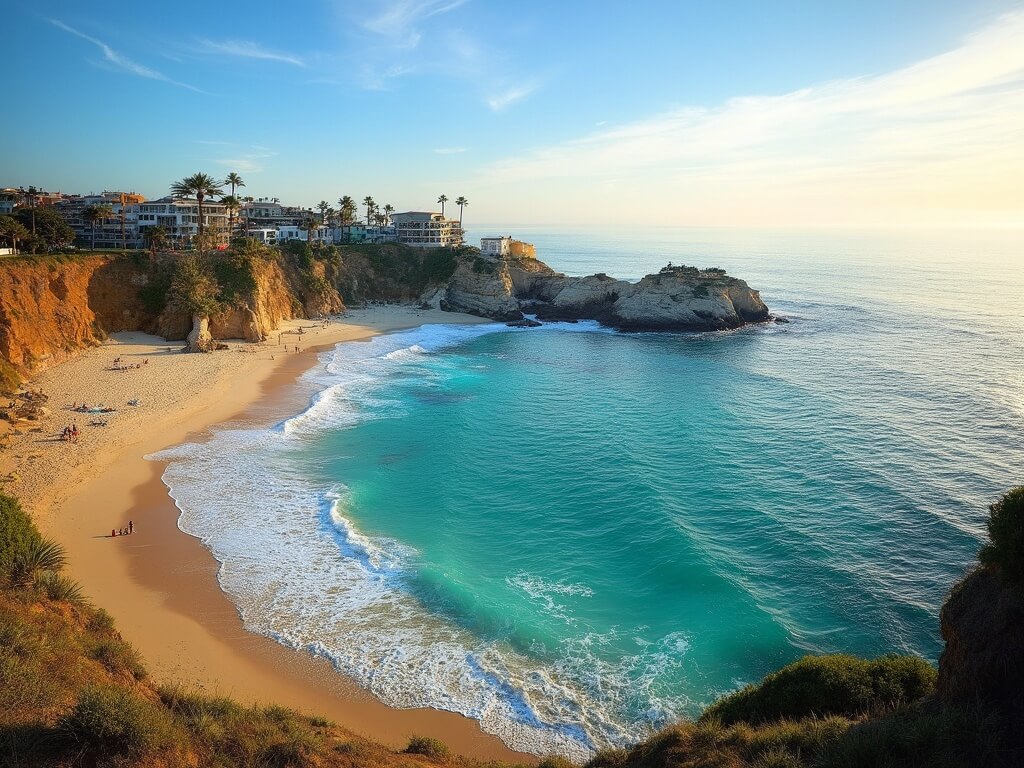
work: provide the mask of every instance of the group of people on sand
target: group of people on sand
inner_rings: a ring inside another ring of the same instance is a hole
[[[60,439],[61,441],[77,443],[79,435],[79,432],[76,424],[68,426],[65,426],[61,434]]]
[[[94,406],[90,406],[84,402],[81,404],[73,403],[71,407],[72,411],[84,413],[110,413],[115,412],[116,408],[105,406],[101,403]]]
[[[144,359],[142,363],[123,363],[121,358],[118,357],[113,360],[112,366],[110,370],[120,371],[124,371],[141,369],[143,365],[148,365],[148,358]]]
[[[122,528],[118,529],[112,529],[111,533],[111,537],[123,536],[132,534],[134,531],[134,525],[132,520],[129,519],[127,527]]]

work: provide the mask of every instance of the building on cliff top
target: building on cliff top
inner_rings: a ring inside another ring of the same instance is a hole
[[[463,243],[463,231],[458,221],[446,219],[442,214],[434,212],[411,212],[395,213],[391,216],[397,242],[415,247],[431,248],[446,247],[457,247]]]
[[[157,200],[149,201],[138,205],[138,223],[140,236],[143,240],[146,227],[161,226],[166,230],[169,241],[175,245],[187,245],[198,233],[199,213],[197,200],[166,197]],[[204,227],[206,232],[214,236],[214,244],[222,244],[226,242],[228,227],[227,207],[217,202],[206,200],[203,204]]]
[[[126,248],[136,248],[142,246],[138,225],[138,207],[146,198],[138,193],[130,193],[105,191],[101,194],[79,195],[66,196],[54,206],[75,233],[76,241],[81,245],[105,249]],[[86,210],[91,207],[109,207],[112,214],[108,217],[94,223],[86,219]]]
[[[536,250],[533,245],[519,240],[514,240],[511,236],[481,237],[480,248],[482,255],[504,258],[536,258]]]

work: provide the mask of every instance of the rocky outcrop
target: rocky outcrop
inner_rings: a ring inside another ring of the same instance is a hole
[[[1024,711],[1024,586],[1007,583],[995,569],[982,567],[975,570],[954,586],[940,613],[941,633],[946,645],[939,662],[937,692],[940,698],[949,701],[984,701],[995,704],[1008,711]]]
[[[518,319],[525,312],[549,320],[592,319],[622,330],[685,330],[696,331],[729,329],[770,319],[769,312],[759,295],[742,280],[730,277],[720,270],[668,269],[633,283],[601,274],[584,277],[568,277],[533,259],[485,259],[478,256],[472,259],[464,259],[446,286],[432,297],[441,308],[504,320]]]

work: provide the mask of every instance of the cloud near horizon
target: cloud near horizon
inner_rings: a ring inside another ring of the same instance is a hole
[[[160,81],[200,93],[207,92],[189,84],[174,80],[158,71],[135,62],[116,51],[108,45],[100,40],[84,33],[56,19],[47,19],[51,24],[69,33],[96,45],[103,53],[105,61],[123,71],[140,77]]]
[[[684,107],[494,163],[483,169],[480,177],[495,185],[537,188],[537,180],[556,201],[587,182],[580,202],[607,210],[609,194],[626,214],[664,223],[749,224],[816,223],[829,224],[939,222],[955,217],[960,223],[1005,224],[1020,222],[1024,200],[1020,186],[1024,168],[1024,18],[1024,12],[1014,12],[968,36],[959,47],[892,72],[824,83],[783,94],[735,98],[714,107]]]

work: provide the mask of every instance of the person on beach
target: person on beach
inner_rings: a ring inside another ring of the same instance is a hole
[[[111,533],[111,537],[115,537],[117,536],[117,532],[116,529],[112,529]]]
[[[129,519],[128,528],[128,532],[129,534],[133,533],[133,521]]]

